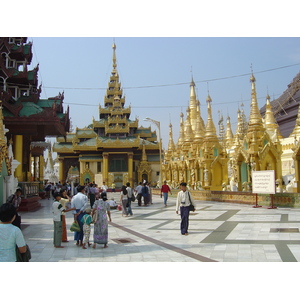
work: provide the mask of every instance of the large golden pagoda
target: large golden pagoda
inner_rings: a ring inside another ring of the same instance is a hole
[[[170,136],[168,149],[165,154],[164,174],[170,185],[176,188],[181,181],[186,181],[190,189],[225,190],[229,189],[243,191],[250,190],[251,186],[251,172],[254,170],[275,170],[276,179],[281,179],[282,175],[281,168],[281,153],[282,153],[280,141],[281,135],[271,110],[268,109],[264,120],[259,111],[256,92],[255,79],[253,73],[250,78],[251,86],[251,110],[248,123],[243,110],[238,109],[238,122],[235,136],[231,129],[230,117],[227,118],[227,127],[225,131],[223,124],[223,116],[219,122],[220,128],[220,134],[218,137],[212,116],[211,98],[209,94],[206,98],[208,114],[207,122],[205,126],[200,113],[200,102],[196,100],[195,85],[193,79],[190,85],[190,102],[188,107],[185,122],[182,112],[180,118],[180,133],[177,145],[174,146],[172,134],[172,126],[170,123]]]
[[[227,180],[227,156],[222,145],[220,143],[216,133],[216,129],[212,117],[211,98],[208,94],[207,100],[208,118],[206,125],[205,125],[200,113],[200,103],[196,96],[195,89],[195,84],[192,79],[190,86],[190,99],[189,106],[186,111],[187,112],[185,122],[183,112],[180,116],[180,133],[177,145],[174,144],[172,132],[172,126],[170,123],[170,135],[168,149],[165,154],[164,172],[166,179],[173,188],[177,187],[181,181],[186,181],[190,189],[206,188],[204,189],[221,189],[223,180]]]
[[[70,167],[78,167],[80,175],[80,183],[94,182],[100,185],[104,182],[110,187],[113,182],[119,187],[127,182],[131,182],[131,186],[145,179],[156,186],[160,173],[159,144],[157,141],[156,131],[152,132],[150,127],[138,127],[138,119],[130,120],[131,107],[125,107],[125,97],[122,90],[117,69],[116,46],[114,42],[113,47],[113,67],[104,99],[104,106],[99,106],[99,120],[92,119],[92,128],[76,128],[75,132],[67,134],[66,139],[62,137],[58,138],[52,149],[58,153],[59,167],[59,180],[63,183],[66,179]]]

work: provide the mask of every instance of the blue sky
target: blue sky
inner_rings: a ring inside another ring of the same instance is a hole
[[[155,126],[142,120],[147,117],[160,121],[163,144],[167,147],[170,121],[173,126],[174,141],[178,142],[180,113],[186,114],[189,98],[191,76],[196,83],[196,92],[201,104],[201,115],[206,124],[207,118],[206,98],[209,92],[212,99],[212,106],[215,126],[218,122],[219,112],[223,114],[224,120],[229,114],[234,132],[238,108],[243,102],[245,113],[248,118],[250,108],[251,86],[249,80],[252,66],[256,80],[257,94],[260,107],[264,105],[267,91],[273,100],[282,93],[300,70],[300,40],[298,30],[298,11],[293,0],[286,0],[283,4],[278,2],[254,0],[250,2],[232,0],[224,1],[217,0],[203,3],[199,1],[189,0],[182,2],[152,0],[151,2],[133,0],[95,3],[95,1],[87,0],[83,4],[74,2],[71,8],[68,1],[53,0],[41,11],[40,2],[36,0],[28,0],[27,5],[30,10],[27,15],[21,10],[15,10],[13,21],[11,14],[2,15],[5,36],[27,36],[34,46],[32,68],[39,62],[39,83],[42,83],[42,98],[52,97],[63,91],[65,95],[65,110],[69,104],[73,127],[83,127],[90,124],[93,116],[98,120],[98,105],[104,105],[103,100],[112,68],[112,46],[114,39],[117,46],[117,60],[121,83],[126,97],[126,105],[131,105],[132,109],[131,119],[139,118],[141,126],[150,127],[155,130]],[[6,2],[2,5],[3,11],[10,10],[10,3]]]
[[[251,86],[249,79],[252,67],[255,76],[259,106],[263,107],[268,92],[272,99],[279,97],[300,70],[300,38],[294,37],[173,37],[28,37],[33,43],[33,55],[32,68],[39,62],[39,83],[42,83],[42,98],[52,97],[64,91],[65,99],[65,110],[69,104],[72,123],[74,128],[88,126],[92,121],[92,117],[99,120],[98,105],[104,105],[104,97],[112,68],[112,43],[116,42],[117,66],[127,105],[131,105],[132,109],[131,119],[139,118],[139,125],[146,127],[150,126],[155,131],[156,126],[142,120],[147,117],[161,121],[161,131],[164,147],[167,147],[170,121],[173,126],[174,141],[178,142],[180,114],[182,111],[185,115],[189,101],[190,83],[192,76],[196,84],[196,92],[201,104],[201,116],[206,124],[207,118],[206,98],[209,92],[212,99],[214,122],[217,128],[219,114],[223,114],[224,120],[229,114],[234,132],[237,119],[237,109],[243,103],[247,118],[250,110]]]

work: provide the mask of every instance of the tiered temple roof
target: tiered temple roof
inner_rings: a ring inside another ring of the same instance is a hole
[[[27,38],[23,37],[0,37],[0,95],[3,105],[3,113],[6,127],[8,128],[11,135],[31,135],[33,140],[38,141],[44,141],[45,136],[51,136],[64,135],[69,129],[70,124],[69,115],[69,108],[64,114],[63,107],[64,92],[58,96],[46,99],[40,99],[41,86],[38,87],[38,72],[39,68],[38,64],[33,70],[28,70],[28,65],[30,65],[32,58],[32,44],[27,42]]]

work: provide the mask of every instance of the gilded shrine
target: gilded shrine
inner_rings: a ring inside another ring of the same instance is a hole
[[[159,144],[157,141],[156,131],[152,132],[150,128],[139,127],[139,119],[130,120],[131,107],[126,107],[117,69],[116,49],[116,45],[113,43],[113,67],[104,99],[104,106],[99,106],[99,120],[92,119],[91,126],[83,128],[76,128],[75,132],[71,132],[67,133],[66,138],[59,137],[53,147],[53,151],[58,152],[59,168],[59,181],[64,182],[71,167],[78,167],[80,176],[80,184],[94,182],[101,186],[104,182],[109,188],[114,182],[118,188],[130,181],[131,187],[144,179],[155,186],[158,182],[160,169],[159,158]]]
[[[192,79],[190,86],[190,100],[185,119],[182,112],[180,116],[180,131],[178,141],[175,145],[173,138],[172,123],[170,125],[168,149],[164,153],[163,173],[169,185],[177,189],[181,181],[186,181],[190,189],[195,190],[228,191],[251,191],[251,171],[274,170],[276,180],[277,192],[285,191],[290,192],[295,192],[300,190],[299,182],[300,178],[300,145],[299,141],[300,133],[300,111],[298,110],[300,98],[299,83],[299,73],[280,98],[270,102],[270,95],[266,96],[266,105],[260,110],[258,106],[256,87],[256,80],[253,73],[250,78],[251,88],[251,109],[248,122],[243,110],[239,108],[237,114],[236,134],[232,132],[230,119],[228,116],[225,130],[223,123],[223,116],[220,116],[218,136],[212,117],[211,98],[209,94],[206,100],[208,116],[205,124],[201,116],[200,103],[195,94],[195,84]],[[288,169],[283,166],[288,163],[292,167]],[[282,127],[285,135],[284,137],[281,132]],[[292,179],[290,183],[285,179]]]

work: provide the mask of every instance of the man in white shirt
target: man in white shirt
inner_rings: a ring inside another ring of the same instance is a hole
[[[84,193],[84,186],[78,186],[77,189],[78,193],[74,196],[73,197],[71,201],[71,208],[75,208],[74,213],[74,220],[77,220],[81,230],[80,232],[75,232],[74,235],[74,239],[77,240],[76,245],[78,245],[82,246],[83,236],[83,224],[81,223],[81,219],[85,213],[85,209],[87,208],[88,202],[88,198]]]
[[[102,192],[107,192],[108,187],[105,183],[104,181],[102,187],[101,185]]]
[[[190,193],[186,188],[186,183],[182,182],[180,185],[181,190],[182,191],[178,192],[176,204],[176,213],[178,214],[180,208],[181,221],[181,225],[180,226],[182,235],[188,235],[189,217],[190,208],[190,204],[194,205],[194,211],[195,209],[195,204],[191,194]]]

